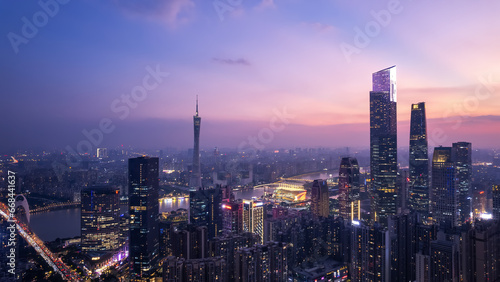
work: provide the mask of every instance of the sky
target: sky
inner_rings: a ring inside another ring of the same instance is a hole
[[[148,148],[190,148],[193,143],[192,117],[195,113],[196,94],[199,98],[199,113],[202,118],[201,148],[226,147],[282,148],[297,147],[369,147],[369,96],[372,72],[397,65],[398,120],[398,147],[408,147],[410,104],[425,101],[426,105],[430,146],[450,146],[452,142],[469,141],[477,148],[497,147],[500,136],[500,36],[500,3],[495,1],[443,1],[237,0],[101,1],[93,0],[71,1],[64,0],[18,1],[0,0],[0,56],[1,130],[0,151],[31,147],[64,148],[111,147],[123,144]]]

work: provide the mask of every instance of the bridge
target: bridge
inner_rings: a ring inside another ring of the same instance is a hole
[[[16,229],[19,233],[23,239],[25,239],[48,264],[53,268],[56,273],[60,274],[63,279],[69,281],[81,281],[83,280],[76,271],[72,270],[59,258],[48,249],[40,238],[34,234],[26,224],[19,221],[15,217],[10,217],[10,212],[8,208],[4,203],[0,203],[0,215],[4,217],[7,221],[11,223],[15,223]]]

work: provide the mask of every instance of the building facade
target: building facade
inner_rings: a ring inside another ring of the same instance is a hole
[[[429,168],[428,147],[427,134],[425,102],[421,102],[416,104],[412,104],[411,113],[410,132],[409,179],[410,177],[408,200],[410,210],[415,211],[421,214],[423,220],[427,219],[429,215],[429,207],[430,203],[429,192]]]
[[[380,222],[383,226],[387,225],[388,218],[392,215],[395,215],[397,210],[397,174],[398,170],[397,155],[397,99],[396,76],[396,67],[394,66],[374,73],[372,77],[373,87],[370,93],[370,152],[371,190],[374,199],[372,207],[372,219],[377,222]]]
[[[158,165],[159,159],[151,157],[139,157],[130,159],[128,163],[129,197],[129,212],[130,216],[129,223],[129,249],[130,271],[132,276],[138,278],[143,278],[151,276],[154,272],[158,262],[159,254],[159,205],[158,198],[159,180]]]
[[[81,244],[82,252],[88,254],[92,252],[106,252],[116,250],[121,246],[120,229],[120,208],[119,189],[111,186],[92,186],[94,187],[84,188],[81,192]]]

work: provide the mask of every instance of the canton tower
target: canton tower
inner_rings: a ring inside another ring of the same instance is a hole
[[[200,136],[201,117],[199,116],[198,107],[198,95],[196,101],[196,111],[193,117],[194,129],[194,141],[193,158],[192,173],[190,183],[190,187],[198,189],[202,187],[201,179],[200,156],[199,144]]]

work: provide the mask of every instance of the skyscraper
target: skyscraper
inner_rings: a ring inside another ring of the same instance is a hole
[[[320,217],[329,217],[329,193],[328,188],[326,180],[318,179],[314,180],[311,191],[311,210],[314,215]]]
[[[359,220],[361,216],[360,213],[360,199],[359,166],[356,158],[344,157],[341,161],[339,172],[339,176],[340,208],[340,216],[349,221],[355,220]]]
[[[221,211],[222,193],[221,189],[217,187],[217,188],[205,190],[201,189],[197,191],[190,191],[190,223],[199,226],[207,226],[208,230],[208,238],[211,239],[221,234],[223,226],[222,225],[222,215]]]
[[[493,185],[492,190],[493,209],[493,218],[497,220],[500,220],[500,185]]]
[[[373,208],[373,220],[380,222],[383,226],[387,226],[387,221],[389,216],[396,214],[397,206],[397,173],[398,169],[397,156],[397,107],[396,72],[396,67],[393,66],[374,73],[372,77],[373,88],[370,92],[370,158],[371,180],[371,191],[374,197]]]
[[[459,194],[458,207],[460,214],[460,222],[463,223],[472,219],[470,217],[471,209],[469,197],[473,196],[472,195],[471,186],[472,169],[471,150],[471,143],[465,142],[457,142],[452,145],[455,164],[458,181],[458,187],[457,187]]]
[[[458,226],[459,224],[458,195],[456,173],[456,169],[451,147],[435,147],[432,162],[432,194],[431,211],[433,220],[440,225],[445,221],[454,226]]]
[[[429,215],[429,170],[428,147],[426,121],[425,102],[421,102],[417,104],[412,104],[411,112],[410,133],[410,137],[409,174],[410,181],[409,202],[409,208],[413,211],[419,212],[424,222]]]
[[[130,272],[134,278],[143,278],[148,277],[153,274],[159,257],[159,210],[158,193],[159,185],[158,158],[144,157],[130,158],[128,163],[129,197],[130,228],[129,247]]]
[[[265,243],[264,242],[264,221],[265,215],[263,202],[251,200],[243,200],[242,221],[242,226],[243,232],[251,232],[258,235],[261,244]]]
[[[196,112],[193,117],[194,129],[194,141],[193,158],[192,173],[190,182],[190,186],[196,188],[200,188],[202,185],[201,178],[200,155],[199,144],[200,136],[201,118],[198,111],[198,96],[196,102]]]
[[[81,194],[81,248],[84,253],[112,251],[120,247],[120,222],[119,189],[111,186],[95,186],[82,189]]]

